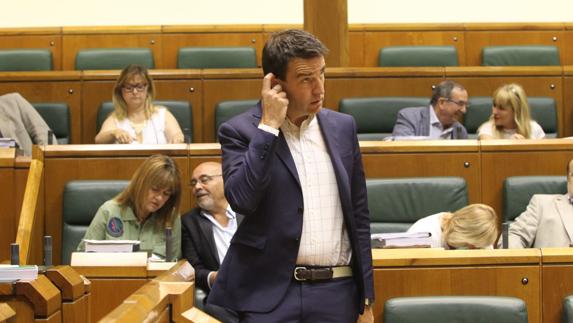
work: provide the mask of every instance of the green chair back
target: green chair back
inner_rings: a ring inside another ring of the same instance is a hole
[[[379,53],[379,67],[420,66],[458,66],[458,55],[456,47],[452,46],[389,46],[381,49]]]
[[[534,194],[563,194],[567,193],[567,180],[566,176],[516,176],[505,178],[503,186],[503,210],[504,222],[508,221],[512,221],[525,210],[531,199]]]
[[[339,103],[339,111],[353,116],[356,122],[358,135],[359,140],[383,140],[384,138],[392,135],[393,128],[397,118],[398,111],[404,108],[409,107],[428,106],[429,102],[429,98],[419,97],[359,97],[357,98],[349,98],[341,99]]]
[[[219,128],[222,124],[230,119],[235,116],[244,112],[253,107],[258,103],[259,99],[252,99],[250,100],[239,100],[223,101],[216,104],[215,109],[215,133],[217,134]]]
[[[70,114],[68,105],[65,103],[32,103],[32,105],[44,120],[53,132],[56,137],[59,144],[67,144],[71,143],[71,139]]]
[[[5,50],[0,50],[0,71],[48,71],[53,69],[52,62],[52,52],[48,49],[9,49]]]
[[[255,48],[251,47],[186,47],[179,49],[178,53],[177,68],[185,68],[189,69],[193,68],[197,69],[202,68],[257,68],[256,57],[256,53]]]
[[[193,122],[192,117],[192,105],[187,101],[163,100],[158,100],[153,102],[156,105],[165,106],[173,115],[184,133],[188,138],[189,142],[192,142],[192,126]],[[104,121],[114,110],[113,104],[110,100],[102,103],[99,108],[98,111],[96,123],[96,132],[99,132]]]
[[[485,66],[560,66],[559,49],[555,46],[529,45],[527,46],[487,46],[482,49],[482,65]]]
[[[570,296],[565,297],[563,301],[563,308],[562,323],[573,323],[573,295],[568,295]]]
[[[519,298],[498,296],[430,296],[426,297],[405,297],[393,298],[386,301],[384,305],[384,323],[451,323],[470,322],[474,323],[478,322],[499,323],[528,323],[527,307],[525,302]]]
[[[394,232],[404,232],[415,222],[421,218],[437,213],[447,211],[454,211],[468,205],[467,188],[465,180],[460,177],[424,177],[422,178],[400,178],[370,179],[366,180],[368,200],[371,222],[371,233]]]
[[[71,254],[77,247],[86,232],[88,227],[100,206],[105,202],[113,198],[123,190],[128,185],[129,181],[123,180],[79,180],[66,183],[63,196],[62,233],[62,256],[61,263],[65,265],[70,264]]]
[[[152,51],[148,48],[98,48],[94,49],[84,49],[77,52],[75,70],[105,70],[122,69],[130,64],[135,64],[143,66],[149,69],[154,68],[154,60]]]

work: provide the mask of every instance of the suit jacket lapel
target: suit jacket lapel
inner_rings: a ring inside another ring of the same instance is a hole
[[[573,242],[573,215],[571,211],[572,206],[568,199],[568,195],[562,195],[557,198],[557,210],[560,216],[565,228],[571,242]]]
[[[201,214],[199,215],[200,219],[199,223],[200,225],[200,229],[202,233],[205,237],[206,244],[209,251],[218,264],[222,264],[219,258],[217,249],[213,234],[213,228],[212,230],[213,223],[206,218]]]

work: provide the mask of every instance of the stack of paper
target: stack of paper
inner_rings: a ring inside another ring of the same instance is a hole
[[[4,265],[0,265],[0,281],[15,281],[20,280],[25,281],[29,281],[37,279],[38,275],[38,266],[33,265],[33,266]]]
[[[0,147],[5,148],[14,148],[16,147],[16,143],[15,139],[11,138],[0,138]]]
[[[431,248],[431,232],[399,232],[397,233],[380,233],[371,235],[372,244],[372,248]]]
[[[86,252],[133,252],[139,250],[140,241],[136,240],[94,240],[84,239]]]

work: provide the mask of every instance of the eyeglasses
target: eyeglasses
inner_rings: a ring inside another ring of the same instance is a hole
[[[148,85],[146,84],[127,84],[121,87],[124,92],[131,93],[135,90],[138,92],[142,92],[146,89]]]
[[[456,101],[450,98],[445,98],[446,101],[451,102],[459,106],[460,107],[464,107],[469,108],[470,106],[468,102],[464,101]]]
[[[215,175],[202,175],[197,179],[192,179],[190,182],[191,186],[194,187],[197,183],[206,184],[214,179],[214,177],[222,176],[222,174],[217,174]]]

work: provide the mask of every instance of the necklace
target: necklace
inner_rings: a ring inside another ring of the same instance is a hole
[[[130,120],[129,119],[130,124],[134,130],[134,131],[136,135],[137,141],[141,143],[143,140],[143,138],[142,134],[143,130],[146,126],[147,125],[147,121],[146,120],[140,123],[135,123]]]

